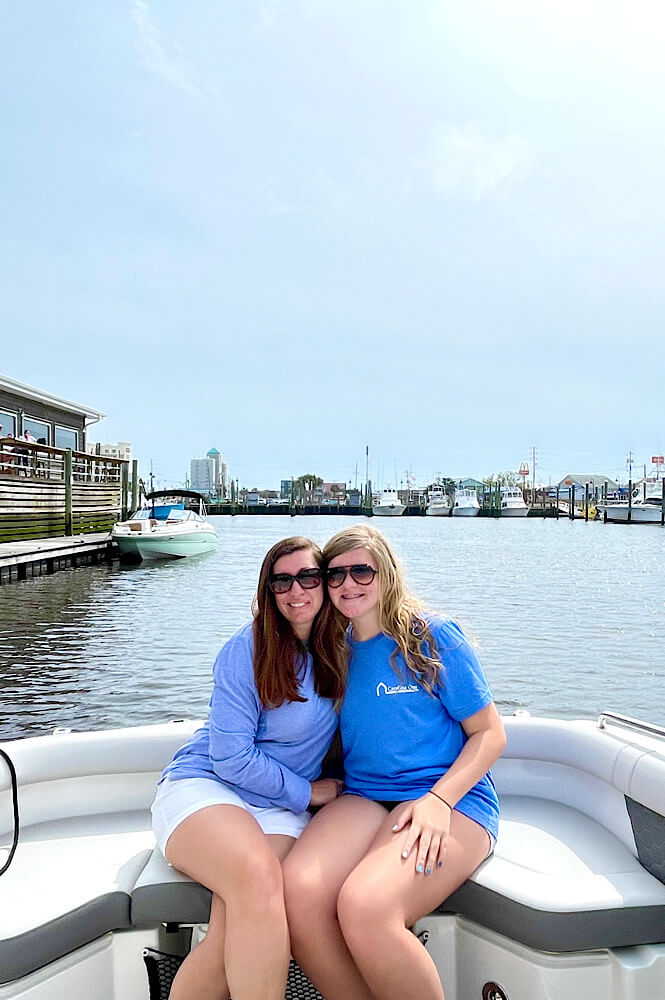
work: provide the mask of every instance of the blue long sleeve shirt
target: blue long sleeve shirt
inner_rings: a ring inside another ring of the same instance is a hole
[[[331,699],[321,697],[314,689],[313,664],[311,654],[298,666],[299,693],[308,700],[304,702],[285,702],[277,708],[264,708],[259,698],[254,678],[252,623],[238,630],[221,649],[213,668],[214,683],[208,720],[177,753],[162,775],[171,779],[198,777],[219,779],[239,794],[248,804],[261,807],[278,806],[300,813],[307,808],[311,795],[310,782],[319,777],[322,761],[338,725],[338,717]]]

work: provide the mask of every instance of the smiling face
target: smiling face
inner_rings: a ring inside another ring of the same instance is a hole
[[[294,579],[290,590],[283,594],[272,594],[278,611],[290,624],[296,636],[304,642],[309,638],[313,622],[322,606],[324,598],[324,588],[322,583],[314,589],[305,589]],[[313,553],[308,550],[299,550],[277,558],[272,568],[272,576],[283,574],[297,575],[301,570],[318,569],[318,564]]]
[[[366,640],[381,632],[379,621],[379,605],[380,587],[378,572],[369,585],[356,584],[349,572],[340,587],[329,589],[329,597],[334,606],[351,622],[355,639]],[[362,547],[350,550],[332,558],[328,564],[328,568],[348,568],[359,565],[368,565],[378,571],[378,566],[376,560],[368,550]]]

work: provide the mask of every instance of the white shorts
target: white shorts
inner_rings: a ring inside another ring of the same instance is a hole
[[[212,778],[191,778],[173,779],[165,778],[158,787],[156,797],[151,808],[154,830],[158,845],[163,854],[170,835],[188,817],[199,810],[212,805],[233,805],[248,811],[257,821],[265,834],[278,834],[298,838],[311,818],[309,812],[295,813],[282,807],[256,807],[247,803],[234,791],[220,781]]]

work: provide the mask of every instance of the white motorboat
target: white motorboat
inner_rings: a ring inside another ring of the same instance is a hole
[[[456,488],[454,496],[454,501],[452,511],[452,516],[477,516],[479,512],[480,507],[476,491],[474,489],[460,488]]]
[[[374,497],[372,510],[375,516],[401,516],[407,507],[399,500],[398,490],[387,488]]]
[[[451,512],[451,508],[450,497],[438,486],[432,488],[428,494],[427,503],[425,512],[427,516],[449,516]]]
[[[505,487],[501,489],[501,517],[526,517],[528,514],[528,508],[525,502],[522,490],[518,487]]]
[[[602,518],[610,522],[623,523],[643,523],[662,524],[663,496],[663,479],[657,479],[637,485],[633,491],[630,505],[625,501],[601,503],[597,503],[597,510]]]
[[[201,494],[191,490],[173,490],[152,491],[146,495],[145,504],[126,521],[117,523],[112,530],[112,540],[117,543],[122,558],[139,560],[172,559],[201,554],[213,550],[219,538],[206,516],[205,503]]]
[[[531,718],[525,714],[505,718],[508,748],[493,770],[503,809],[495,852],[445,904],[413,927],[436,963],[448,1000],[549,1000],[553,998],[651,1000],[664,997],[665,971],[665,730],[606,713],[597,722]],[[0,926],[0,1000],[58,1000],[76,996],[92,1000],[165,1000],[178,958],[205,933],[211,893],[169,866],[154,845],[149,808],[160,771],[199,723],[184,721],[104,732],[62,733],[0,744],[0,826]],[[293,966],[288,997],[314,998],[318,995]],[[154,981],[149,989],[146,964]]]

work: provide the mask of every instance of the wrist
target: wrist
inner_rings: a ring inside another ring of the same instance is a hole
[[[451,814],[453,810],[453,805],[437,792],[430,789],[427,794],[431,795],[447,806]]]

